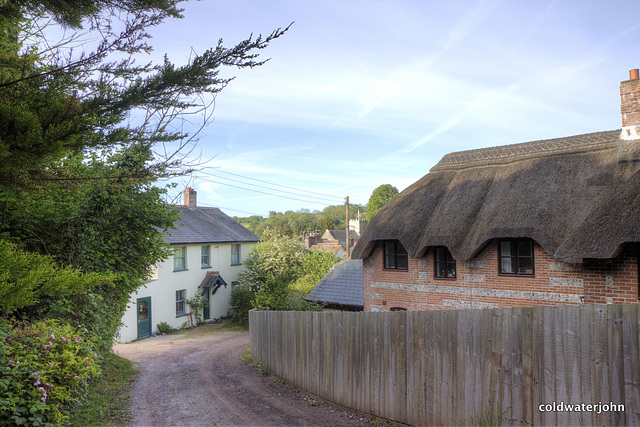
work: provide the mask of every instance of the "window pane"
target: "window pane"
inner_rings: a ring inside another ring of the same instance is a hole
[[[514,273],[512,265],[512,259],[507,257],[501,259],[501,270],[500,268],[501,273]]]
[[[185,306],[186,290],[179,290],[181,291],[176,291],[176,312],[177,314],[181,314],[185,313]]]
[[[533,262],[532,258],[526,257],[522,258],[521,256],[518,260],[518,265],[519,269],[518,273],[523,274],[533,274]]]
[[[405,252],[405,254],[404,255],[398,254],[397,259],[397,268],[400,269],[408,269],[408,257]]]
[[[531,241],[525,240],[521,240],[523,241],[518,241],[518,256],[532,257],[532,246]]]
[[[181,248],[176,248],[174,252],[174,269],[185,269],[186,267],[185,259],[186,257],[186,251],[184,247],[179,247]]]
[[[397,268],[400,269],[408,269],[408,257],[406,249],[404,248],[400,242],[396,242],[397,260]]]
[[[456,277],[456,266],[455,262],[451,263],[448,263],[448,266],[447,277],[452,278]]]
[[[395,262],[395,246],[394,242],[385,242],[384,245],[384,268],[394,268],[396,267]]]
[[[439,277],[445,277],[446,272],[445,269],[445,264],[441,263],[436,263],[436,276]]]
[[[148,301],[140,301],[138,304],[138,321],[141,321],[148,320],[149,316],[149,308]]]
[[[231,246],[231,263],[232,265],[236,265],[240,264],[240,246],[241,245],[237,244]]]
[[[201,262],[202,266],[209,266],[210,264],[210,246],[208,245],[204,245],[206,246],[202,246],[202,251]]]
[[[500,255],[503,256],[512,256],[511,249],[511,242],[509,241],[502,241],[500,245]]]

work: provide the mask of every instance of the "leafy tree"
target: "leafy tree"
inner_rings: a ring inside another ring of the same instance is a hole
[[[370,220],[377,211],[399,193],[396,187],[389,184],[385,184],[380,186],[375,189],[370,197],[367,208],[367,218]]]
[[[234,321],[242,325],[247,325],[248,319],[248,312],[251,308],[277,310],[315,310],[319,308],[317,304],[305,302],[304,298],[326,273],[339,259],[333,254],[314,251],[307,251],[299,241],[278,234],[271,230],[266,230],[262,241],[251,249],[244,263],[245,270],[240,276],[241,285],[232,290],[231,298],[232,314]]]
[[[101,275],[94,273],[84,274],[80,271],[70,267],[62,268],[55,263],[52,257],[18,250],[14,244],[0,240],[0,312],[6,317],[16,311],[37,305],[44,298],[61,298],[76,294],[83,293],[105,281],[111,278],[107,275]]]
[[[94,343],[93,350],[108,352],[130,295],[150,272],[150,266],[169,254],[163,245],[163,235],[177,217],[164,201],[166,189],[156,182],[191,171],[198,163],[188,156],[197,142],[198,131],[210,122],[214,97],[233,79],[218,75],[224,67],[250,68],[262,65],[258,52],[287,31],[278,29],[266,37],[251,37],[227,48],[220,39],[215,46],[199,54],[193,54],[185,65],[174,65],[167,56],[157,64],[144,58],[151,50],[148,31],[168,18],[180,18],[179,0],[26,0],[0,2],[0,315],[14,321],[0,320],[0,403],[0,423],[46,424],[64,421],[65,402],[73,402],[65,393],[76,394],[98,370],[87,370],[89,358],[75,359],[77,347],[68,343],[69,334],[64,331],[64,345],[53,341],[60,331],[79,330]],[[55,383],[53,391],[40,387],[50,395],[34,394],[34,387],[24,387],[31,372],[9,366],[6,355],[23,355],[35,364],[46,361],[45,370],[57,365],[53,378],[60,373],[67,362],[80,365],[76,371],[64,368],[64,373],[75,372],[83,376],[82,384]],[[49,344],[65,349],[40,360],[42,349],[32,345],[47,338],[49,330],[41,319],[58,319]],[[69,47],[93,40],[95,48],[79,53]],[[16,318],[27,322],[24,331],[35,325],[34,333],[21,334]],[[73,35],[57,37],[65,32],[52,30],[47,25],[63,25]],[[184,122],[195,123],[199,125],[182,131]],[[84,25],[89,31],[85,40],[79,30]]]
[[[298,278],[302,273],[302,264],[305,254],[305,249],[301,242],[292,238],[279,235],[275,231],[268,229],[263,234],[261,242],[251,248],[246,259],[242,262],[245,268],[239,277],[240,281],[251,286],[254,291],[258,291],[267,281],[270,277],[277,277],[286,283],[288,283]]]
[[[294,281],[291,285],[292,289],[300,291],[304,297],[306,297],[335,264],[341,260],[334,253],[322,252],[315,250],[311,250],[305,257],[302,262],[303,275]]]
[[[283,219],[277,219],[275,225],[275,229],[277,233],[283,236],[289,237],[293,237],[293,230],[291,226],[287,220]]]

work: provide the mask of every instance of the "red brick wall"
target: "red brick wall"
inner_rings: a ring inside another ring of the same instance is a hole
[[[538,244],[534,243],[535,276],[498,275],[498,264],[497,241],[493,241],[471,261],[456,263],[457,279],[434,279],[434,266],[433,251],[428,251],[424,258],[409,258],[409,270],[383,270],[383,245],[378,244],[371,257],[363,259],[364,273],[364,299],[366,311],[381,310],[388,311],[392,308],[397,307],[414,310],[571,304],[620,303],[638,302],[638,273],[637,248],[630,246],[613,260],[586,260],[581,264],[565,264],[554,259]]]
[[[621,102],[622,124],[623,127],[640,125],[640,79],[629,80],[621,82],[620,90],[621,96]]]

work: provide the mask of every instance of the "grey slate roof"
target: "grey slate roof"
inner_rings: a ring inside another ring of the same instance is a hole
[[[363,271],[362,260],[358,259],[349,259],[336,264],[323,278],[309,294],[305,299],[311,301],[319,301],[327,303],[344,305],[360,307],[364,307],[363,292]]]
[[[174,223],[176,229],[170,229],[165,236],[165,241],[169,244],[189,244],[212,243],[226,243],[235,242],[242,243],[259,241],[259,237],[237,222],[225,214],[217,208],[200,207],[196,208],[190,208],[183,206],[174,207],[180,212],[180,219]]]

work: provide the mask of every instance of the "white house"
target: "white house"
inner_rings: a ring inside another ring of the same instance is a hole
[[[222,317],[228,313],[231,290],[237,283],[238,275],[243,269],[242,262],[251,247],[260,240],[257,236],[217,208],[196,207],[196,192],[188,186],[184,193],[185,206],[176,206],[180,213],[180,218],[175,224],[176,228],[169,231],[165,237],[165,241],[174,251],[173,256],[159,264],[153,278],[131,296],[129,306],[122,319],[119,341],[129,342],[135,339],[147,337],[157,331],[157,324],[163,322],[175,328],[179,328],[186,322],[190,322],[190,308],[186,301],[198,294],[209,300],[209,307],[204,309],[202,315],[205,320]]]

